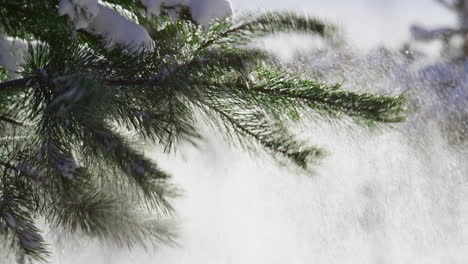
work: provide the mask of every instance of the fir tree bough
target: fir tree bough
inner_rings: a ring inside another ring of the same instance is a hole
[[[169,151],[180,141],[194,142],[202,136],[196,128],[196,115],[201,114],[205,120],[224,131],[228,140],[236,140],[246,146],[257,144],[277,157],[288,159],[303,168],[322,154],[322,150],[295,139],[283,123],[289,113],[312,109],[332,118],[342,114],[373,122],[396,122],[402,119],[403,99],[399,97],[356,93],[340,90],[340,85],[331,85],[307,79],[276,66],[270,55],[248,45],[260,37],[282,32],[302,32],[325,36],[332,28],[315,19],[291,13],[268,13],[258,16],[250,15],[214,22],[207,28],[193,22],[188,11],[183,13],[180,20],[173,21],[164,16],[148,19],[143,16],[143,6],[136,1],[110,0],[106,2],[127,12],[136,22],[144,26],[154,42],[153,47],[142,47],[137,51],[128,46],[118,45],[110,49],[104,39],[83,30],[74,30],[65,16],[58,16],[58,0],[0,0],[0,22],[4,35],[22,39],[29,43],[22,67],[14,74],[0,67],[0,121],[1,129],[0,168],[0,240],[3,248],[17,255],[19,261],[47,261],[50,252],[37,225],[38,221],[95,238],[112,240],[123,246],[174,244],[174,232],[162,219],[173,211],[171,202],[180,191],[168,181],[171,177],[133,145],[134,138],[156,142]]]

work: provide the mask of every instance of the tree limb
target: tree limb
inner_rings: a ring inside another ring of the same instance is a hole
[[[185,63],[180,64],[176,64],[169,67],[164,71],[156,75],[156,77],[149,79],[105,79],[104,83],[111,86],[131,86],[150,85],[154,85],[160,83],[164,81],[174,74],[192,66],[197,65],[203,65],[210,64],[213,60],[198,58]],[[33,79],[33,77],[28,77],[24,78],[11,80],[0,83],[0,91],[9,90],[22,87],[26,85],[28,81]]]
[[[0,83],[0,91],[10,90],[13,89],[20,88],[26,85],[28,81],[32,79],[32,77],[28,77],[24,78],[12,80],[11,80],[3,82]]]
[[[155,78],[149,79],[140,79],[136,80],[122,79],[109,79],[105,80],[105,84],[113,86],[131,86],[148,85],[152,85],[160,83],[164,81],[174,74],[187,68],[194,65],[202,65],[207,64],[211,62],[211,60],[205,59],[195,59],[186,63],[180,64],[176,64],[169,67],[163,72],[158,74]]]

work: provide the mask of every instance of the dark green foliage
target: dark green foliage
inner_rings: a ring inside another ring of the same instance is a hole
[[[259,16],[245,16],[229,21],[219,21],[206,28],[195,24],[189,19],[173,22],[163,17],[145,20],[142,15],[142,6],[135,1],[107,1],[133,12],[155,41],[155,49],[134,53],[121,46],[108,51],[100,38],[81,31],[72,33],[66,18],[57,16],[57,1],[35,0],[0,0],[0,23],[7,35],[41,42],[31,44],[18,80],[10,80],[5,71],[0,68],[0,115],[1,130],[0,175],[0,240],[21,259],[47,260],[47,246],[35,224],[38,219],[44,219],[47,224],[101,239],[109,239],[130,247],[136,244],[146,246],[174,242],[174,233],[162,219],[173,211],[170,201],[180,193],[170,182],[170,176],[133,146],[129,135],[138,135],[140,139],[154,141],[171,151],[181,141],[195,142],[202,137],[196,129],[196,118],[200,116],[223,131],[229,140],[233,140],[248,148],[257,144],[281,159],[287,159],[304,169],[324,152],[296,139],[283,123],[285,119],[298,119],[303,110],[312,109],[332,118],[342,114],[372,122],[393,122],[401,120],[403,98],[399,97],[379,96],[339,90],[340,85],[331,85],[303,78],[299,75],[277,67],[269,54],[243,45],[274,33],[297,31],[325,36],[334,29],[316,20],[291,13],[269,13]]]

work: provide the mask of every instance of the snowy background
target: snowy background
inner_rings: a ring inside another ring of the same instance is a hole
[[[431,0],[232,0],[236,13],[248,10],[294,10],[316,16],[342,26],[353,49],[308,55],[295,67],[304,71],[315,70],[325,75],[338,76],[344,81],[345,88],[364,89],[374,92],[401,92],[411,88],[409,97],[418,103],[419,112],[410,114],[408,122],[374,131],[348,124],[323,124],[314,121],[307,124],[301,131],[305,138],[329,151],[330,155],[317,168],[313,177],[280,166],[262,153],[255,157],[231,147],[216,133],[211,133],[199,149],[183,145],[176,154],[164,155],[159,148],[149,148],[148,153],[165,169],[174,175],[174,180],[186,190],[185,197],[178,201],[177,208],[181,229],[180,246],[173,248],[162,247],[157,254],[148,254],[139,249],[129,252],[109,246],[84,242],[84,251],[76,252],[76,245],[69,243],[56,246],[56,264],[97,263],[108,264],[153,263],[176,264],[302,264],[307,263],[330,264],[391,264],[422,263],[427,264],[468,263],[468,181],[467,148],[457,148],[447,143],[438,129],[445,116],[440,118],[433,113],[447,113],[446,104],[427,87],[438,74],[434,71],[426,71],[428,76],[411,70],[410,66],[373,48],[383,45],[392,50],[399,49],[405,40],[410,39],[409,26],[416,22],[427,26],[454,25],[455,17]],[[303,50],[310,48],[312,44],[300,38],[289,38],[278,41],[270,48],[280,53],[293,47]]]
[[[409,25],[415,22],[429,26],[452,25],[456,22],[455,17],[448,11],[434,0],[286,0],[232,0],[232,4],[237,12],[247,10],[276,10],[287,9],[302,12],[326,19],[328,21],[341,25],[351,43],[360,48],[365,49],[375,48],[378,45],[384,45],[391,48],[398,48],[404,40],[409,39]]]

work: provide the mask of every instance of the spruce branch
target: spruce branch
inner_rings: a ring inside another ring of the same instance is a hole
[[[255,83],[251,84],[250,91],[256,92],[270,96],[284,97],[286,99],[291,99],[298,100],[312,109],[323,110],[330,114],[336,112],[373,121],[384,122],[400,122],[404,117],[400,114],[405,111],[404,98],[380,95],[380,96],[365,93],[361,93],[339,90],[340,85],[326,85],[322,83],[310,80],[304,79],[297,75],[289,73],[285,71],[259,69],[257,77],[260,79]]]
[[[176,63],[164,68],[152,79],[139,79],[135,80],[127,79],[108,79],[103,81],[108,85],[113,86],[122,86],[126,87],[133,86],[158,86],[170,79],[175,77],[179,77],[178,74],[182,74],[198,69],[202,70],[207,68],[211,68],[215,67],[219,69],[221,67],[242,67],[249,62],[267,59],[269,56],[264,52],[257,50],[248,50],[242,51],[241,50],[234,52],[215,52],[211,54],[205,54],[205,56],[193,58],[185,62],[180,63]]]
[[[242,17],[239,24],[235,25],[231,25],[227,22],[222,22],[218,25],[216,24],[212,26],[213,34],[212,32],[213,37],[207,39],[201,46],[201,48],[205,48],[225,39],[239,38],[240,42],[250,42],[255,38],[271,34],[283,32],[293,32],[314,33],[324,37],[327,28],[331,32],[333,27],[325,25],[322,21],[304,16],[300,16],[295,13],[289,12],[269,12],[257,17],[249,15]],[[228,27],[219,33],[219,27]]]
[[[169,185],[165,186],[169,188],[162,188],[170,176],[161,170],[151,161],[139,153],[131,149],[123,139],[107,128],[103,127],[88,127],[84,133],[85,151],[89,153],[95,153],[94,156],[101,159],[104,158],[108,160],[108,165],[112,164],[116,164],[119,168],[128,178],[131,185],[136,185],[143,194],[144,201],[149,205],[166,213],[171,213],[173,210],[170,199],[176,197],[178,194],[176,190],[171,190]]]
[[[77,193],[73,192],[65,197],[59,198],[55,202],[49,215],[48,219],[53,225],[58,226],[77,234],[85,234],[92,238],[97,238],[101,240],[107,240],[118,244],[118,246],[126,246],[131,249],[134,245],[139,245],[145,248],[149,245],[156,247],[161,243],[170,245],[174,243],[175,234],[170,226],[162,220],[157,218],[148,216],[137,206],[114,196],[95,189],[91,186],[86,186],[86,190],[81,191]]]
[[[41,261],[45,261],[49,254],[46,248],[47,246],[39,230],[34,223],[35,217],[34,211],[35,205],[34,196],[30,193],[31,189],[25,188],[21,185],[28,184],[24,178],[20,178],[18,174],[23,174],[22,170],[8,162],[2,160],[1,164],[4,168],[1,176],[0,191],[0,230],[3,230],[0,234],[5,243],[10,240],[8,248],[15,250],[17,255],[23,256],[25,258]]]
[[[323,151],[315,148],[310,148],[304,147],[304,143],[296,141],[280,126],[269,123],[267,117],[259,112],[250,112],[242,110],[238,113],[234,113],[230,114],[213,104],[203,100],[199,100],[200,104],[208,109],[208,110],[213,111],[223,120],[232,126],[234,130],[244,135],[253,139],[265,148],[275,153],[278,153],[294,162],[297,165],[302,168],[306,169],[313,158],[317,159],[323,155]]]
[[[283,32],[298,32],[326,37],[335,28],[318,20],[292,13],[273,12],[258,16],[242,16],[238,19],[218,21],[207,28],[195,24],[189,13],[182,16],[182,20],[175,22],[165,18],[146,20],[140,12],[143,6],[138,1],[110,0],[106,2],[121,7],[144,26],[155,43],[154,48],[133,52],[127,45],[117,45],[109,50],[102,37],[71,28],[66,18],[57,16],[57,1],[35,0],[0,0],[0,22],[8,36],[31,40],[19,79],[0,82],[0,122],[13,124],[3,127],[0,154],[0,162],[2,186],[0,190],[0,229],[9,233],[0,236],[22,258],[47,259],[45,244],[33,222],[38,217],[46,218],[47,224],[89,237],[114,241],[121,246],[154,246],[174,243],[174,230],[164,220],[173,213],[172,200],[180,195],[179,189],[170,182],[170,176],[135,146],[135,134],[146,140],[158,143],[170,151],[182,140],[192,142],[203,136],[196,126],[197,111],[201,110],[203,117],[216,127],[221,128],[229,140],[234,140],[247,149],[258,145],[275,156],[288,159],[302,168],[307,168],[310,162],[323,154],[322,150],[308,146],[291,133],[284,121],[294,119],[289,114],[311,109],[333,117],[343,114],[379,122],[393,122],[404,109],[401,97],[379,96],[339,90],[340,86],[316,82],[280,69],[268,53],[244,46],[260,37]],[[34,124],[34,128],[23,124],[12,117]]]

